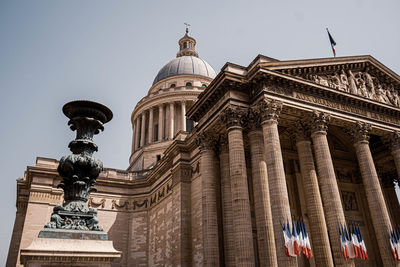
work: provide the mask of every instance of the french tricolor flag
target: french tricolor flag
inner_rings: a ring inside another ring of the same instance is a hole
[[[309,259],[314,256],[313,255],[310,243],[309,237],[307,232],[306,227],[303,221],[301,221],[303,237],[304,238],[303,245],[303,252],[307,258],[308,259]],[[304,252],[305,250],[305,254]]]
[[[333,54],[334,54],[334,57],[336,57],[336,52],[334,46],[336,46],[336,42],[335,42],[328,29],[329,28],[326,28],[330,42]]]
[[[291,237],[290,228],[288,223],[283,222],[283,225],[281,222],[282,232],[283,230],[284,242],[284,247],[286,256],[290,256],[289,250],[291,241]]]
[[[293,219],[292,222],[292,242],[294,250],[294,254],[297,254],[295,255],[300,256],[299,241],[299,237],[297,233],[297,230]]]
[[[400,259],[400,243],[399,241],[400,235],[399,231],[393,230],[389,233],[391,247],[392,249],[393,256],[395,261],[399,261]]]
[[[364,260],[368,260],[368,258],[366,246],[364,241],[360,230],[358,226],[355,227],[355,228],[357,239],[359,246],[359,250],[361,254],[361,256],[360,258]]]
[[[345,260],[348,260],[349,258],[349,253],[347,243],[345,232],[345,228],[341,225],[339,225],[339,234],[341,245],[342,252]]]

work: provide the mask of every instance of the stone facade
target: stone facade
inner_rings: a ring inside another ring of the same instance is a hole
[[[246,67],[227,63],[215,79],[193,75],[169,77],[159,81],[150,89],[148,96],[137,105],[132,115],[133,135],[131,163],[127,171],[105,169],[97,180],[98,192],[92,193],[89,204],[99,210],[99,220],[117,250],[122,251],[122,257],[112,266],[357,266],[400,266],[392,260],[387,231],[400,223],[400,207],[394,189],[400,170],[400,112],[395,96],[400,88],[400,77],[370,56],[362,56],[322,59],[280,61],[259,55]],[[62,190],[55,188],[60,180],[56,170],[58,161],[38,157],[36,166],[28,167],[24,177],[17,181],[17,211],[7,266],[20,266],[19,252],[32,242],[49,218],[53,207],[62,202]],[[314,256],[309,262],[305,257],[289,258],[284,254],[282,233],[280,221],[302,217],[308,227]],[[340,250],[339,234],[337,228],[340,223],[359,225],[367,246],[369,261],[353,260],[345,261]],[[207,89],[199,87],[196,93],[183,82],[190,78],[195,83],[207,82]],[[180,81],[181,85],[157,94],[157,89],[173,81]],[[197,123],[189,133],[184,126],[189,120]],[[155,123],[159,124],[160,142],[155,137]],[[191,98],[181,101],[184,94],[191,94]]]

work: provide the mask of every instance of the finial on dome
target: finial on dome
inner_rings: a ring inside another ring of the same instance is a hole
[[[193,56],[198,57],[198,53],[195,50],[196,40],[192,37],[188,35],[189,31],[189,28],[191,25],[187,23],[183,23],[186,27],[186,32],[184,36],[179,40],[179,45],[180,49],[178,53],[177,52],[177,57],[186,56]]]
[[[186,27],[186,34],[187,36],[189,32],[189,28],[191,25],[190,24],[185,22],[184,24]]]

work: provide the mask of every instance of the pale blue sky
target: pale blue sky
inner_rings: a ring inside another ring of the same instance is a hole
[[[320,1],[115,1],[40,1],[11,1],[0,0],[0,112],[1,116],[0,127],[0,161],[1,181],[0,194],[2,217],[0,224],[0,265],[6,260],[15,213],[16,178],[23,176],[27,165],[33,165],[37,156],[58,158],[68,153],[67,144],[75,135],[66,127],[67,120],[61,112],[62,105],[70,100],[89,99],[101,102],[111,108],[115,117],[106,127],[105,132],[95,138],[100,150],[97,156],[109,167],[125,169],[128,165],[131,142],[130,115],[136,103],[145,95],[158,71],[166,62],[175,57],[178,48],[177,41],[184,33],[184,21],[192,24],[191,33],[198,41],[197,49],[201,57],[208,61],[218,72],[227,61],[247,66],[258,53],[282,60],[293,59],[331,57],[331,50],[325,28],[328,27],[337,44],[336,49],[338,56],[370,54],[397,73],[400,73],[400,52],[399,17],[400,1]]]

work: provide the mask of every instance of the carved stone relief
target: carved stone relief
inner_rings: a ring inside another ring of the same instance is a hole
[[[150,196],[142,198],[130,199],[116,199],[108,200],[103,198],[98,201],[91,197],[88,202],[89,207],[95,207],[99,208],[104,209],[111,206],[111,210],[126,211],[130,211],[143,210],[148,208],[156,204],[167,196],[172,192],[172,181],[165,184]],[[110,203],[111,201],[111,205],[106,205],[106,203]]]
[[[336,170],[336,174],[337,178],[340,182],[343,182],[352,183],[352,176],[353,176],[351,171],[347,170]]]
[[[360,72],[353,72],[350,70],[347,71],[341,70],[341,72],[332,74],[320,75],[311,74],[304,77],[318,84],[349,93],[357,95],[384,103],[393,105],[400,108],[400,101],[399,92],[395,89],[393,84],[387,84],[383,83],[377,78],[369,74],[368,71]]]
[[[355,192],[343,191],[341,191],[342,198],[343,204],[345,211],[357,211],[359,210]]]

